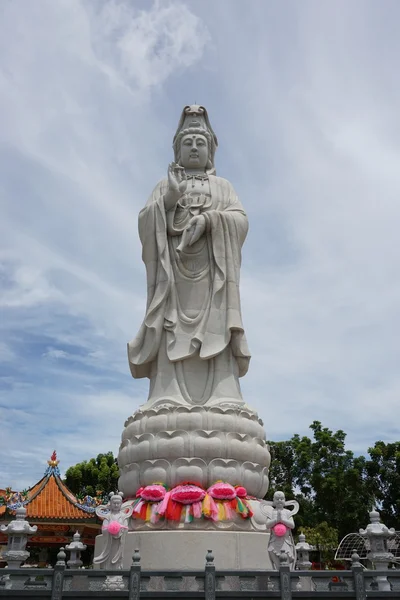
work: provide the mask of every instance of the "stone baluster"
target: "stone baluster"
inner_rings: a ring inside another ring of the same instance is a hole
[[[135,549],[132,559],[132,564],[130,569],[129,584],[129,600],[140,600],[141,576],[141,567],[140,562],[141,558],[139,550]]]
[[[366,600],[367,596],[366,597],[364,574],[363,572],[364,570],[363,566],[360,562],[360,558],[355,549],[353,551],[351,558],[352,563],[351,568],[353,573],[354,583],[354,588],[356,596],[356,600]]]
[[[214,555],[212,554],[212,550],[208,549],[206,556],[205,577],[205,587],[204,585],[205,593],[205,600],[215,600],[216,578],[214,560]]]
[[[64,577],[66,566],[66,554],[63,547],[61,547],[59,552],[57,555],[57,561],[53,573],[52,589],[51,600],[62,600],[63,585]]]
[[[279,572],[280,578],[280,586],[281,600],[292,600],[291,579],[290,566],[288,556],[285,551],[282,550],[279,556],[280,564]]]

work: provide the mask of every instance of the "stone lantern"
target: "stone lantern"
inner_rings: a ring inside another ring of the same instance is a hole
[[[37,531],[37,526],[30,526],[28,522],[25,519],[27,511],[23,506],[16,509],[16,518],[7,525],[0,526],[1,532],[8,535],[8,539],[7,550],[2,554],[2,558],[7,561],[9,568],[19,568],[20,566],[30,555],[26,548],[28,537]]]
[[[309,553],[312,549],[313,551],[313,547],[304,540],[306,540],[305,535],[301,533],[299,536],[299,542],[295,545],[297,558],[296,563],[296,570],[308,570],[311,568],[312,564],[309,559]]]
[[[367,526],[365,530],[361,528],[359,531],[360,535],[368,540],[370,545],[370,550],[367,557],[373,564],[376,570],[387,570],[389,563],[393,558],[393,554],[388,549],[388,539],[392,538],[395,534],[395,530],[392,528],[390,529],[380,522],[380,514],[376,510],[369,513],[371,521]],[[380,591],[391,591],[390,584],[385,576],[379,576],[375,578]]]
[[[85,550],[87,546],[80,541],[80,535],[78,531],[73,535],[73,540],[70,544],[65,547],[65,551],[66,550],[70,552],[70,558],[67,562],[67,566],[70,568],[81,568],[82,564],[81,556],[81,552]]]

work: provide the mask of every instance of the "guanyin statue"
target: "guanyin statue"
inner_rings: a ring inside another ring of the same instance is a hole
[[[191,483],[204,491],[193,495],[193,509],[175,510],[173,519],[179,518],[182,528],[220,528],[257,529],[257,524],[250,519],[250,497],[261,499],[267,493],[270,457],[261,420],[242,398],[239,379],[247,373],[250,359],[241,313],[239,285],[242,247],[248,231],[247,216],[231,183],[216,175],[214,160],[218,141],[204,107],[193,105],[184,107],[173,142],[174,160],[168,167],[167,176],[156,185],[139,217],[139,230],[147,276],[147,303],[145,316],[138,334],[128,345],[129,365],[134,378],[148,378],[150,382],[148,400],[126,421],[118,460],[121,472],[119,485],[125,496],[136,501],[130,529],[173,528],[167,498],[178,498],[177,486]],[[231,504],[217,504],[225,498],[212,499],[210,489],[219,494],[225,493]],[[160,506],[154,509],[155,496],[150,507],[151,493],[159,494]],[[162,496],[160,485],[165,487],[167,499]]]
[[[243,404],[238,378],[246,374],[250,358],[241,317],[239,287],[241,249],[248,230],[247,217],[231,183],[216,175],[214,161],[217,139],[210,125],[206,110],[200,106],[186,106],[183,112],[173,143],[175,162],[168,167],[168,176],[157,184],[146,205],[139,215],[139,231],[147,273],[147,306],[145,318],[138,335],[128,346],[129,361],[132,375],[136,378],[147,377],[151,380],[147,408],[163,405],[177,406]]]

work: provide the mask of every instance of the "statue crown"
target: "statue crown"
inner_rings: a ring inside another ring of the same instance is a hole
[[[218,142],[217,137],[211,126],[206,108],[200,105],[195,104],[185,106],[181,114],[180,120],[173,141],[173,146],[175,157],[175,161],[179,163],[180,149],[180,143],[183,136],[190,133],[204,134],[207,139],[209,148],[209,155],[210,167],[213,172],[215,171],[214,162],[214,157]]]

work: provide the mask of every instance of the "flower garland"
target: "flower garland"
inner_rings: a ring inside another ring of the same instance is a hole
[[[236,515],[240,515],[244,520],[252,517],[253,513],[247,499],[247,490],[242,486],[233,486],[229,483],[221,482],[215,483],[206,490],[197,484],[188,482],[177,486],[170,490],[165,485],[156,483],[139,489],[134,500],[132,517],[141,519],[147,522],[156,523],[162,518],[173,521],[188,523],[203,517],[215,521],[224,521],[234,519]]]

